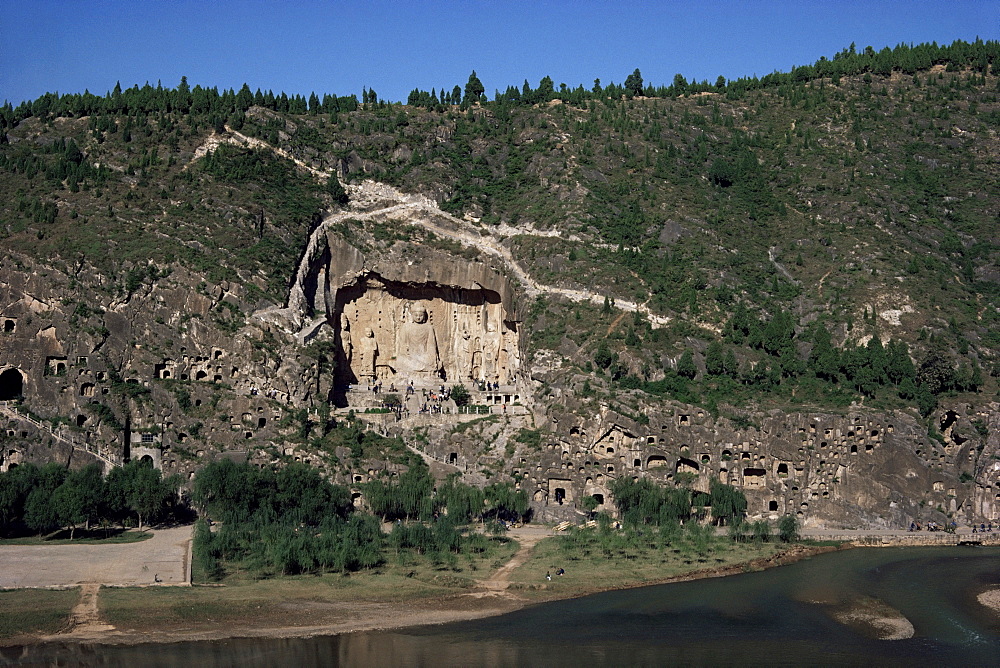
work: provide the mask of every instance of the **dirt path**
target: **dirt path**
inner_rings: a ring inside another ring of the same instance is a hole
[[[86,639],[99,638],[116,628],[101,619],[98,606],[98,596],[101,585],[97,584],[86,584],[81,586],[81,599],[71,612],[66,629],[55,636],[52,636],[48,639]]]
[[[512,573],[527,562],[533,552],[535,545],[543,539],[554,535],[551,530],[543,527],[524,527],[510,531],[508,536],[518,541],[519,549],[510,560],[487,578],[478,582],[484,591],[472,593],[473,597],[495,596],[511,596],[506,591],[510,585]]]
[[[498,241],[469,227],[469,223],[443,211],[431,200],[422,196],[404,194],[381,184],[367,183],[360,186],[349,187],[352,193],[360,190],[377,188],[380,193],[388,193],[397,203],[377,210],[365,212],[343,212],[327,218],[313,231],[300,265],[296,280],[291,289],[288,302],[288,310],[300,310],[306,301],[303,287],[312,262],[322,251],[326,236],[326,231],[330,226],[348,219],[369,219],[377,217],[399,217],[399,222],[423,228],[439,236],[452,240],[498,259],[513,275],[530,297],[544,294],[561,296],[573,301],[603,305],[606,294],[539,284],[520,266],[509,250]],[[644,313],[653,327],[660,327],[670,323],[670,318],[653,312],[644,304],[616,299],[615,307],[622,311]],[[450,222],[452,227],[437,223],[435,219]]]
[[[818,283],[818,295],[822,298],[823,284],[826,279],[833,271],[829,271],[821,277]]]
[[[613,332],[623,320],[626,314],[627,313],[621,313],[609,326],[606,335],[609,338]]]

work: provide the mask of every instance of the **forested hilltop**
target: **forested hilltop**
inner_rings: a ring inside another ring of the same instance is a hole
[[[466,82],[413,90],[405,103],[382,100],[377,93],[304,95],[193,86],[116,88],[105,95],[52,93],[0,111],[0,231],[7,254],[0,264],[0,398],[7,423],[0,467],[96,454],[108,467],[144,457],[191,488],[197,471],[224,458],[261,466],[309,463],[350,492],[353,505],[377,505],[378,483],[404,475],[423,458],[476,488],[509,483],[525,491],[532,511],[554,520],[611,507],[612,482],[622,474],[709,495],[709,479],[743,487],[752,517],[792,514],[860,523],[949,516],[989,517],[999,505],[997,379],[1000,374],[1000,187],[1000,43],[977,41],[880,49],[851,47],[811,64],[759,77],[650,85],[638,68],[616,83],[569,87],[550,78],[499,89],[472,72]],[[405,393],[403,365],[434,360],[422,386]],[[403,359],[404,329],[421,327],[426,356]]]

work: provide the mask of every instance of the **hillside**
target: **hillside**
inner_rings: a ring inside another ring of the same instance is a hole
[[[797,512],[821,522],[899,522],[939,510],[948,516],[986,517],[996,513],[997,377],[1000,373],[999,251],[1000,111],[997,43],[853,51],[760,79],[644,86],[638,70],[621,86],[557,89],[549,78],[485,98],[473,75],[463,95],[413,92],[405,105],[363,97],[293,96],[191,87],[118,89],[106,95],[53,95],[0,112],[0,229],[8,252],[1,268],[4,328],[0,399],[24,394],[23,406],[71,440],[86,440],[120,456],[148,455],[166,469],[187,472],[222,453],[262,462],[305,459],[354,484],[403,467],[415,451],[476,481],[514,476],[533,496],[539,515],[561,516],[566,501],[609,495],[607,481],[634,468],[667,483],[722,477],[760,495],[757,512]],[[424,389],[465,384],[483,417],[470,423],[445,399],[442,415],[384,413],[384,398],[358,391],[381,379],[386,387],[422,376]],[[402,352],[416,303],[423,303],[434,340],[433,368]],[[45,430],[23,430],[12,416],[4,465],[44,457]],[[366,409],[380,432],[403,441],[383,441],[352,425]],[[846,464],[853,454],[876,451],[884,453],[863,466]]]

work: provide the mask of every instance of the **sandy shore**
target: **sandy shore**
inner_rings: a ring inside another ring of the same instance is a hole
[[[607,586],[569,593],[534,589],[530,598],[504,586],[495,573],[478,588],[444,596],[397,602],[370,602],[360,601],[328,602],[276,601],[274,607],[247,624],[219,623],[203,623],[142,628],[116,629],[95,615],[81,615],[80,623],[56,635],[0,639],[0,645],[20,645],[53,642],[79,642],[109,644],[171,643],[246,638],[286,638],[324,636],[369,631],[386,630],[470,620],[505,614],[531,605],[607,591]],[[785,565],[838,548],[795,545],[785,551],[769,557],[729,566],[697,570],[660,580],[638,582],[631,586],[640,587],[732,575]],[[523,548],[528,551],[535,541]]]
[[[1000,589],[993,589],[982,592],[977,598],[978,602],[983,605],[1000,614]]]
[[[396,603],[362,603],[324,604],[317,606],[315,619],[339,618],[343,621],[311,624],[302,622],[311,616],[299,610],[294,616],[299,623],[287,626],[288,616],[279,609],[273,616],[260,619],[253,625],[244,625],[227,622],[223,625],[201,624],[201,628],[195,629],[178,626],[152,629],[122,631],[101,622],[74,627],[71,631],[54,635],[20,639],[22,644],[79,642],[128,645],[206,641],[240,638],[303,638],[369,631],[385,630],[470,620],[503,614],[524,606],[511,601],[491,601],[483,605],[480,598],[470,605],[464,601],[443,598],[423,600],[418,604]]]
[[[883,605],[873,609],[869,609],[865,606],[833,614],[834,618],[843,624],[850,626],[880,640],[902,640],[911,638],[915,635],[915,630],[911,622],[898,611]]]

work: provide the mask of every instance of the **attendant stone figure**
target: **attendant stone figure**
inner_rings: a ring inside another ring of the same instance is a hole
[[[501,341],[501,349],[499,355],[499,365],[504,382],[508,383],[513,382],[514,375],[520,364],[520,352],[518,348],[517,334],[515,329],[511,326],[505,325]]]
[[[376,361],[378,356],[378,345],[374,333],[371,328],[366,328],[363,336],[358,342],[355,360],[355,364],[351,367],[356,370],[355,373],[359,380],[364,379],[372,380],[375,376]]]
[[[480,337],[476,337],[473,344],[471,361],[470,378],[474,381],[479,381],[483,380],[483,355]]]
[[[346,315],[342,315],[342,325],[340,334],[341,342],[341,349],[346,366],[350,368],[353,358],[353,346],[350,326],[350,322]]]
[[[463,328],[459,344],[461,357],[460,357],[458,366],[460,379],[465,379],[478,380],[478,368],[481,364],[481,353],[478,349],[480,339],[472,337],[467,328]]]
[[[485,338],[483,344],[483,374],[486,381],[495,381],[499,380],[499,370],[498,366],[501,343],[501,336],[497,329],[496,324],[492,322],[487,322]]]

